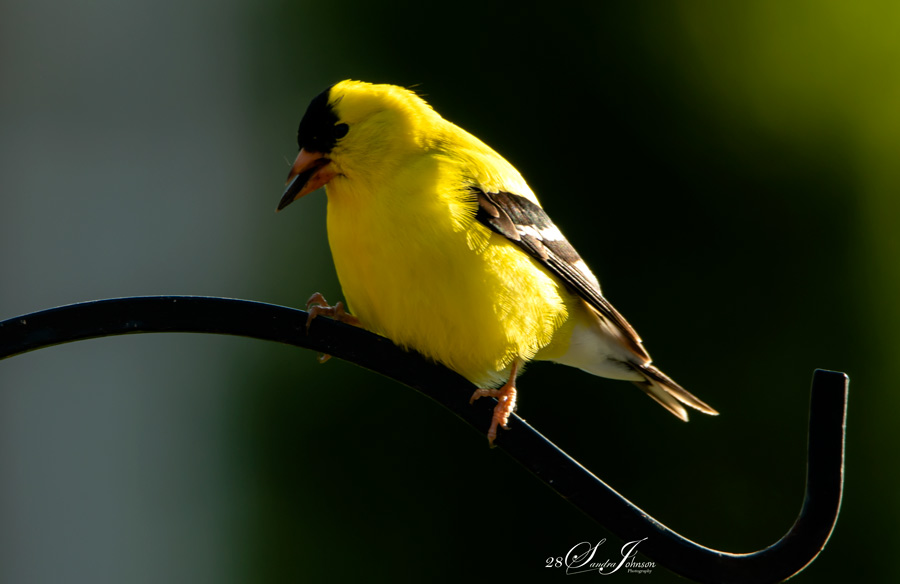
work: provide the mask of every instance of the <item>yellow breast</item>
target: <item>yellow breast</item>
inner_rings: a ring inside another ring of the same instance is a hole
[[[411,348],[448,366],[479,386],[495,386],[505,380],[505,373],[517,356],[529,360],[544,348],[543,354],[565,352],[564,339],[551,343],[577,302],[547,271],[506,238],[487,229],[474,219],[476,202],[468,192],[447,186],[459,184],[459,177],[438,159],[425,157],[375,190],[362,189],[360,184],[339,177],[328,184],[328,235],[335,266],[348,307],[367,329],[387,337],[402,347]]]

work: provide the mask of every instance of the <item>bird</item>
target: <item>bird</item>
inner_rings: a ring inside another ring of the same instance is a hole
[[[527,362],[549,361],[577,368],[599,377],[629,381],[681,420],[688,421],[687,407],[712,416],[719,413],[655,367],[637,332],[604,296],[597,278],[545,211],[517,168],[478,138],[444,118],[413,90],[395,85],[348,80],[331,85],[311,100],[297,128],[298,154],[290,169],[278,211],[324,185],[327,199],[327,236],[344,301],[330,306],[318,292],[310,297],[308,327],[317,316],[329,316],[384,336],[405,350],[413,350],[459,373],[476,386],[469,403],[487,395],[498,399],[486,437],[493,448],[500,427],[505,430],[518,402],[517,377]]]

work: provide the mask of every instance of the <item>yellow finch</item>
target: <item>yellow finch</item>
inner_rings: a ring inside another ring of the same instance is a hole
[[[349,321],[446,365],[480,387],[471,398],[498,397],[488,437],[492,445],[499,426],[504,428],[516,405],[516,377],[524,361],[547,360],[575,367],[602,377],[631,381],[678,418],[687,420],[686,406],[708,414],[718,413],[656,368],[634,329],[602,294],[598,280],[545,212],[517,169],[477,138],[439,116],[420,96],[405,88],[346,80],[331,86],[311,101],[298,129],[299,154],[291,168],[279,210],[324,185],[327,193],[327,231],[333,258],[348,310],[339,303],[331,308],[318,293],[310,300],[312,317],[320,313]]]

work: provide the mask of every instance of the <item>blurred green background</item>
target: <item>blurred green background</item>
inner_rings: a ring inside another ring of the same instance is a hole
[[[723,413],[682,424],[626,383],[603,380],[563,367],[535,363],[521,381],[520,415],[656,518],[704,545],[739,552],[764,548],[788,530],[802,501],[809,384],[814,367],[846,371],[851,375],[846,491],[840,520],[827,549],[795,582],[896,581],[900,493],[895,366],[900,350],[900,6],[893,2],[677,2],[487,3],[227,1],[223,2],[5,0],[0,12],[0,319],[86,299],[149,294],[209,294],[300,306],[313,291],[340,299],[324,233],[325,195],[316,194],[276,216],[274,212],[295,147],[296,126],[310,98],[344,77],[416,86],[440,113],[490,143],[521,170],[550,213],[600,277],[608,297],[637,327],[661,368]],[[544,568],[547,558],[608,535],[449,413],[412,391],[336,359],[320,367],[309,352],[244,339],[157,334],[96,340],[43,350],[0,363],[0,582],[197,582],[559,580],[563,572]],[[616,578],[646,582],[683,581],[659,567],[649,576],[619,574]]]

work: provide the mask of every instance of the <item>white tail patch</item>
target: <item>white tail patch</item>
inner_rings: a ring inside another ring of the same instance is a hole
[[[645,378],[628,363],[631,354],[618,339],[611,335],[609,331],[597,323],[578,319],[574,324],[568,350],[562,356],[552,361],[574,367],[597,376],[613,379],[638,382]]]

